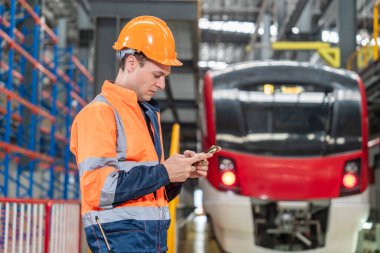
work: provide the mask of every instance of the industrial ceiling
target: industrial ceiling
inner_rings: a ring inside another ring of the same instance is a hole
[[[161,104],[164,137],[170,138],[172,124],[176,122],[181,123],[181,149],[196,149],[199,142],[199,128],[198,111],[200,98],[198,93],[205,71],[224,67],[229,64],[249,60],[276,59],[311,60],[321,61],[315,52],[292,52],[272,51],[271,42],[288,40],[295,41],[325,41],[336,47],[338,43],[337,37],[339,0],[174,0],[112,0],[108,1],[94,0],[44,0],[45,8],[44,12],[51,22],[57,22],[57,19],[68,19],[67,43],[79,43],[84,49],[82,53],[89,60],[88,64],[94,71],[96,85],[98,92],[104,79],[112,79],[115,75],[116,65],[108,64],[116,60],[111,48],[112,44],[123,24],[129,19],[139,15],[155,15],[165,20],[171,28],[175,37],[179,58],[185,65],[180,68],[174,68],[168,81],[166,91],[159,93],[157,97]],[[372,8],[375,0],[356,0],[357,30],[361,37],[356,37],[358,45],[372,34]],[[166,145],[170,144],[167,138]]]

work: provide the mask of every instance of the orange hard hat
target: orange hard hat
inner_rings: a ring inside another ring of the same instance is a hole
[[[131,20],[124,26],[119,35],[118,40],[114,43],[113,48],[118,51],[126,48],[133,49],[141,52],[150,59],[162,64],[172,66],[180,66],[184,65],[180,61],[176,59],[177,55],[175,48],[175,41],[171,31],[164,21],[154,16],[139,16]]]

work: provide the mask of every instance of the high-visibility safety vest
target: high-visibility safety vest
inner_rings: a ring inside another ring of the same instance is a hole
[[[102,88],[102,92],[76,116],[71,129],[71,138],[70,149],[76,157],[80,178],[82,218],[88,243],[92,252],[120,252],[167,252],[166,240],[170,219],[168,201],[164,186],[170,185],[166,168],[159,162],[163,160],[163,146],[161,141],[160,118],[158,103],[153,99],[149,102],[138,102],[135,92],[105,80]],[[151,135],[146,123],[150,121]]]

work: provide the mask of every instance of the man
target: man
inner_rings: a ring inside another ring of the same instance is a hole
[[[164,21],[152,16],[142,16],[133,19],[125,25],[113,47],[117,52],[120,67],[115,82],[105,81],[100,94],[78,114],[72,125],[70,149],[76,157],[80,175],[80,185],[82,196],[82,217],[88,243],[92,252],[167,252],[166,240],[170,219],[167,203],[179,194],[182,182],[189,178],[203,177],[207,176],[209,154],[185,151],[183,155],[175,155],[164,160],[158,103],[152,98],[158,90],[165,88],[165,78],[170,74],[171,66],[182,66],[181,62],[176,59],[175,44],[172,33]]]

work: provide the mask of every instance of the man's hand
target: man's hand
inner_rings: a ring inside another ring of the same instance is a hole
[[[203,177],[207,177],[208,167],[208,163],[207,159],[203,159],[205,160],[202,160],[193,164],[194,167],[195,165],[195,171],[192,171],[190,174],[190,178],[196,178]],[[192,157],[198,154],[193,151],[187,150],[183,154],[187,157]],[[205,153],[200,153],[203,154]]]
[[[202,153],[196,153],[192,151],[185,151],[184,154],[185,155],[177,154],[170,157],[162,163],[165,167],[169,176],[170,182],[183,182],[190,177],[193,178],[204,176],[207,176],[208,165],[207,159],[213,156],[212,154]],[[207,163],[206,165],[203,165],[205,160]],[[198,166],[194,166],[193,164],[199,164]],[[201,166],[201,161],[203,161]]]

